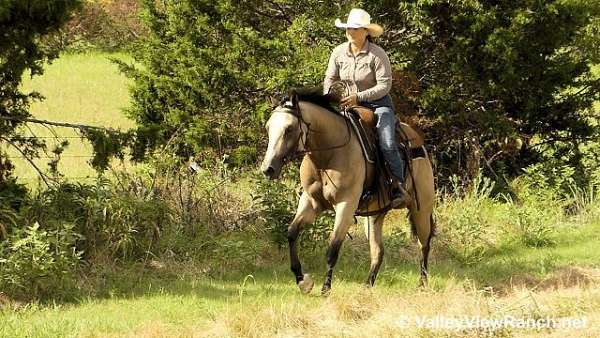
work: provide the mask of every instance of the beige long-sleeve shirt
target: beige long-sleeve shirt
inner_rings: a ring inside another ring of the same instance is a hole
[[[352,54],[349,41],[336,47],[333,51],[330,57],[323,85],[324,93],[327,94],[332,84],[336,81],[340,80],[346,83],[350,88],[350,93],[356,93],[359,102],[365,102],[374,101],[383,97],[389,93],[392,83],[391,65],[388,56],[382,48],[373,43],[366,41],[361,50],[356,56]]]

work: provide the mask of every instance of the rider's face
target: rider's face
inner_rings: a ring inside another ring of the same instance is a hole
[[[366,39],[368,34],[368,31],[364,28],[347,28],[346,31],[346,36],[349,42],[359,46],[362,46]]]

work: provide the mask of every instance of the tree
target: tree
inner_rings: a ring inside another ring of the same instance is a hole
[[[438,168],[449,173],[475,174],[480,165],[485,165],[494,172],[500,170],[510,175],[518,174],[520,169],[530,164],[546,160],[547,156],[564,159],[577,168],[581,157],[581,144],[587,140],[597,140],[597,112],[593,112],[593,102],[599,99],[600,81],[590,70],[591,63],[598,62],[596,46],[591,48],[590,37],[596,35],[600,6],[598,1],[471,0],[461,1],[430,0],[405,2],[398,6],[381,4],[386,2],[364,2],[372,11],[389,13],[384,18],[390,30],[399,34],[388,34],[384,44],[408,61],[400,67],[420,80],[420,95],[407,99],[417,107],[426,125],[430,142],[438,145]],[[505,160],[493,163],[496,158]]]
[[[28,158],[33,158],[46,147],[44,143],[35,139],[23,137],[19,128],[30,115],[28,110],[30,101],[42,98],[38,93],[23,93],[19,87],[22,79],[28,70],[31,76],[40,75],[43,71],[43,64],[57,57],[58,51],[42,44],[41,37],[56,30],[67,21],[71,12],[80,4],[80,0],[5,0],[0,3],[0,59],[0,142],[4,145],[8,145],[16,149]],[[11,173],[13,167],[5,153],[0,151],[0,193],[4,193],[22,189],[15,188],[15,181]]]
[[[168,144],[173,153],[183,159],[202,153],[208,158],[227,153],[234,164],[254,161],[257,154],[256,144],[265,139],[262,124],[269,109],[267,99],[295,86],[320,84],[331,48],[344,40],[343,33],[333,26],[333,19],[345,17],[351,7],[359,6],[368,10],[375,21],[384,24],[388,32],[376,42],[384,46],[400,76],[395,93],[398,106],[404,117],[422,126],[433,146],[441,176],[459,173],[468,178],[476,174],[480,166],[485,165],[495,174],[499,169],[513,175],[526,165],[544,160],[541,144],[552,148],[554,156],[564,155],[576,164],[578,148],[573,145],[596,136],[597,130],[592,104],[598,97],[600,82],[589,70],[594,60],[590,37],[600,9],[599,1],[561,0],[519,0],[497,1],[490,0],[344,1],[333,3],[314,0],[192,1],[146,1],[146,21],[151,31],[149,38],[134,56],[143,67],[123,65],[123,70],[136,81],[133,95],[134,105],[130,112],[138,124],[137,156],[141,157],[148,150]]]
[[[135,80],[131,115],[138,124],[138,136],[135,154],[139,159],[149,150],[168,143],[171,150],[182,159],[198,156],[213,162],[215,157],[228,157],[228,161],[238,165],[253,163],[258,156],[257,143],[264,139],[263,122],[270,109],[266,98],[279,95],[291,87],[320,82],[332,43],[339,40],[340,35],[329,19],[340,12],[344,2],[333,5],[322,1],[236,1],[230,0],[208,1],[165,1],[157,5],[156,1],[146,0],[147,13],[145,19],[151,31],[150,36],[134,56],[143,67],[123,66],[123,70]]]

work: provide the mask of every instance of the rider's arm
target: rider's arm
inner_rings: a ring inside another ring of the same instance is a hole
[[[336,64],[336,54],[335,49],[330,57],[323,84],[323,93],[328,94],[331,86],[334,82],[340,80],[339,71],[338,67]]]
[[[361,102],[369,102],[377,100],[388,94],[392,86],[392,77],[390,60],[383,50],[379,49],[380,50],[374,50],[375,57],[374,64],[374,69],[376,80],[376,85],[363,91],[357,93],[358,101]]]

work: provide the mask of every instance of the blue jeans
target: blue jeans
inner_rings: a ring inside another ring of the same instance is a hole
[[[395,132],[396,117],[393,108],[391,97],[387,95],[382,98],[371,102],[361,102],[360,104],[373,110],[377,118],[377,123],[376,127],[379,140],[379,144],[383,154],[384,158],[388,164],[391,172],[400,183],[403,183],[405,175],[404,170],[405,163],[403,158],[399,151],[396,143]]]

